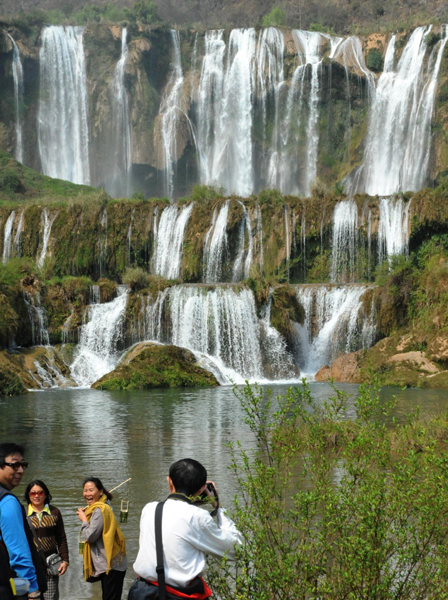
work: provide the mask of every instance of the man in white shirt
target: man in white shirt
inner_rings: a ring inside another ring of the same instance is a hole
[[[162,536],[165,579],[168,593],[166,598],[175,597],[177,591],[188,595],[189,588],[200,592],[194,598],[207,598],[209,590],[199,577],[205,566],[205,553],[220,557],[225,555],[231,559],[235,558],[235,546],[241,543],[241,535],[232,520],[218,507],[216,514],[216,522],[209,512],[195,505],[191,499],[204,493],[210,497],[211,502],[217,504],[217,499],[211,490],[214,486],[208,486],[206,469],[198,462],[192,459],[183,459],[171,465],[167,478],[170,494],[164,505],[162,520]],[[142,600],[159,597],[156,585],[158,580],[155,535],[155,513],[158,502],[153,502],[146,505],[142,512],[140,526],[139,551],[134,565],[134,569],[139,578],[132,586],[127,600]],[[200,593],[201,584],[205,591]]]

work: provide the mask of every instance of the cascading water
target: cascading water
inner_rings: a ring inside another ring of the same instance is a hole
[[[173,198],[174,192],[174,166],[177,159],[177,140],[179,117],[182,112],[183,90],[184,78],[182,68],[181,58],[180,39],[179,32],[175,30],[171,30],[171,34],[173,45],[173,58],[172,69],[169,82],[167,87],[168,91],[162,100],[160,111],[162,118],[161,129],[163,152],[163,160],[165,175],[165,192],[169,198]]]
[[[323,366],[331,364],[338,354],[369,347],[373,344],[375,336],[374,317],[373,306],[368,315],[364,312],[362,298],[368,288],[362,285],[333,286],[323,285],[295,285],[297,298],[304,308],[305,314],[305,321],[303,326],[297,324],[297,361],[302,373],[312,376]]]
[[[268,107],[272,97],[273,101],[274,123],[270,142],[265,153],[265,162],[268,174],[267,181],[269,187],[275,187],[276,181],[276,175],[279,169],[279,161],[281,157],[280,132],[280,93],[285,83],[284,74],[284,57],[285,43],[283,33],[274,27],[268,27],[260,32],[257,47],[256,57],[257,75],[257,95],[261,102],[263,146],[266,146]]]
[[[237,282],[249,277],[253,251],[253,241],[251,224],[248,212],[245,206],[242,202],[238,201],[242,208],[243,212],[243,217],[241,221],[239,235],[237,256],[234,262],[232,276],[232,281]],[[247,235],[247,244],[245,244],[245,239]]]
[[[47,318],[45,310],[42,306],[39,292],[35,292],[32,294],[24,290],[23,295],[25,304],[27,308],[28,315],[31,326],[32,340],[33,345],[43,345],[48,346],[50,342],[47,323]]]
[[[204,355],[215,364],[227,383],[234,381],[241,384],[245,378],[261,380],[266,377],[265,364],[268,372],[273,366],[268,363],[274,357],[279,366],[280,371],[274,371],[274,378],[298,376],[291,357],[287,352],[283,341],[278,333],[270,327],[268,312],[260,322],[257,316],[253,293],[247,289],[236,290],[222,286],[212,289],[202,286],[184,285],[170,288],[159,294],[155,302],[150,300],[142,306],[142,312],[139,317],[138,335],[150,340],[173,344],[191,349]]]
[[[155,216],[154,239],[153,269],[156,274],[169,279],[175,279],[179,277],[181,273],[181,264],[183,249],[184,235],[194,204],[195,203],[191,203],[179,209],[177,205],[172,205],[165,208],[162,213],[158,225]]]
[[[411,201],[405,203],[402,198],[388,197],[380,198],[379,208],[380,212],[379,226],[378,233],[378,258],[380,264],[386,258],[390,258],[395,255],[400,254],[408,254],[409,234],[409,212]]]
[[[116,297],[113,301],[102,304],[95,303],[89,306],[85,315],[86,321],[80,329],[80,336],[75,358],[70,367],[72,377],[79,386],[84,387],[89,386],[107,373],[113,370],[118,362],[120,355],[118,347],[123,338],[123,327],[128,294],[125,286],[119,286]]]
[[[198,116],[199,130],[198,141],[200,148],[200,170],[203,183],[222,185],[226,191],[242,196],[249,196],[253,190],[253,163],[252,132],[253,112],[252,107],[255,82],[253,64],[256,48],[256,34],[254,29],[233,29],[229,39],[225,72],[224,74],[224,56],[226,48],[222,38],[222,32],[212,32],[206,35],[206,54],[203,62],[198,93]]]
[[[132,144],[131,139],[131,125],[128,94],[125,85],[125,71],[128,54],[127,35],[127,27],[122,28],[121,45],[121,57],[117,63],[111,89],[112,99],[112,118],[114,126],[114,138],[113,142],[114,154],[109,178],[105,182],[107,192],[116,197],[130,197],[130,177]]]
[[[99,248],[99,272],[101,278],[105,275],[107,268],[107,209],[105,208],[101,211],[100,220]]]
[[[203,280],[209,283],[222,281],[222,276],[223,264],[226,257],[227,249],[227,222],[230,203],[228,199],[221,207],[218,215],[216,206],[213,213],[212,224],[206,235],[204,245],[204,260],[203,258],[204,267]]]
[[[87,88],[83,41],[83,27],[74,27],[48,26],[43,29],[40,53],[40,91],[38,117],[38,146],[43,173],[49,176],[70,181],[79,184],[90,184],[90,178]]]
[[[431,146],[431,125],[437,80],[443,53],[448,37],[448,27],[442,28],[442,38],[429,53],[425,38],[431,30],[431,26],[417,28],[412,34],[402,53],[395,71],[394,64],[396,36],[392,36],[387,51],[383,73],[379,79],[375,97],[370,116],[363,163],[350,188],[351,193],[365,192],[371,195],[389,195],[401,190],[419,190],[426,184]]]
[[[24,221],[24,210],[22,210],[17,227],[16,233],[14,238],[13,247],[14,252],[17,257],[22,257],[22,236]]]
[[[37,264],[39,268],[43,268],[47,252],[52,226],[58,214],[58,211],[51,217],[49,212],[45,207],[42,212],[41,223],[41,232],[42,238],[41,251],[39,256],[37,260]]]
[[[255,209],[255,214],[257,222],[257,234],[258,242],[259,256],[259,260],[260,272],[263,273],[263,237],[262,216],[261,209],[258,204]]]
[[[357,254],[358,226],[358,209],[354,199],[350,199],[339,202],[334,209],[333,222],[332,258],[331,273],[331,282],[353,282],[355,279],[355,269]]]
[[[9,216],[6,222],[4,230],[3,254],[2,259],[3,265],[11,258],[12,236],[12,232],[14,223],[15,215],[15,211],[12,211]]]
[[[319,112],[319,73],[323,57],[323,47],[329,36],[315,32],[293,30],[293,36],[297,49],[299,64],[292,77],[285,108],[286,114],[282,124],[281,133],[281,157],[277,168],[271,170],[269,175],[271,185],[280,189],[285,193],[297,195],[301,193],[308,195],[312,184],[316,178],[317,168],[317,154],[319,138],[317,125]],[[311,75],[309,95],[306,99],[308,111],[305,129],[305,140],[301,135],[301,124],[305,116],[303,112],[305,101],[305,81],[308,65],[310,65]],[[302,145],[305,151],[299,150]]]
[[[22,115],[23,109],[23,100],[24,88],[23,69],[19,49],[15,41],[10,34],[7,34],[13,45],[13,62],[12,66],[14,86],[15,112],[15,157],[19,162],[23,163],[23,119]]]

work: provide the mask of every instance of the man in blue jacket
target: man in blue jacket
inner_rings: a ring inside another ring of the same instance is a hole
[[[23,459],[23,448],[15,443],[1,443],[0,448],[0,600],[9,600],[12,596],[9,580],[12,576],[21,577],[28,580],[30,584],[28,598],[41,598],[41,592],[46,592],[45,571],[40,563],[31,533],[26,523],[23,507],[11,491],[20,484],[24,472],[28,465]]]

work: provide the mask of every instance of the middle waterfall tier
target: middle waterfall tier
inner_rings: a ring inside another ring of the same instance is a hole
[[[280,29],[274,27],[208,31],[192,35],[176,30],[158,31],[150,40],[136,29],[89,25],[85,27],[44,26],[39,39],[39,58],[25,46],[30,41],[20,39],[20,48],[37,61],[39,94],[27,82],[16,42],[8,37],[16,113],[16,128],[11,133],[10,147],[16,147],[16,156],[49,175],[78,183],[100,185],[116,197],[142,190],[146,196],[166,195],[172,200],[188,193],[196,183],[222,187],[225,193],[246,197],[265,188],[281,190],[285,194],[309,196],[317,180],[333,184],[344,176],[344,186],[349,193],[390,194],[400,191],[418,191],[448,168],[435,150],[435,123],[440,121],[439,81],[446,76],[445,50],[448,39],[448,26],[420,27],[414,31],[366,40],[352,36],[341,38],[318,32]],[[22,134],[22,126],[32,129],[34,119],[38,137]],[[375,63],[376,75],[366,66]],[[30,107],[25,116],[22,106]]]

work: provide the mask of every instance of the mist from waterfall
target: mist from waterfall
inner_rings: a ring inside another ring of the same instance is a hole
[[[113,159],[110,166],[110,173],[105,182],[106,191],[114,197],[129,197],[131,192],[130,185],[130,172],[132,160],[131,120],[128,95],[125,84],[125,75],[126,63],[128,55],[127,34],[127,28],[123,26],[121,38],[121,57],[117,63],[111,88],[112,104],[113,142],[112,141],[113,153]]]
[[[23,69],[19,49],[15,41],[10,34],[7,34],[13,45],[13,58],[12,67],[14,87],[15,113],[15,157],[19,162],[23,163],[24,154],[23,147],[23,116],[24,90],[24,86]]]
[[[387,49],[383,72],[378,81],[375,97],[371,111],[363,161],[360,171],[350,188],[351,192],[365,192],[371,195],[388,195],[400,191],[419,191],[427,182],[429,161],[431,149],[431,126],[438,75],[443,53],[448,37],[448,27],[442,28],[441,39],[430,52],[425,41],[426,36],[431,32],[432,26],[415,28],[398,61],[396,57],[396,35],[392,36]]]
[[[67,26],[49,26],[42,29],[40,55],[40,86],[38,116],[38,145],[43,174],[66,180],[79,184],[90,184],[89,141],[89,129],[86,74],[83,41],[84,28]]]

